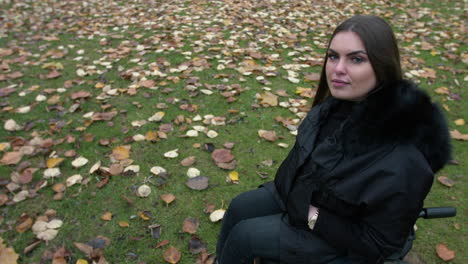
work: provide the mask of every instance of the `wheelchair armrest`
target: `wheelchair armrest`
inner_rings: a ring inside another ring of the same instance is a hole
[[[452,207],[431,207],[429,208],[425,208],[420,212],[419,217],[427,219],[437,218],[441,218],[452,217],[456,215],[456,208]]]

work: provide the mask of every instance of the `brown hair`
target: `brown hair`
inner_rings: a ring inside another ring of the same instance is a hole
[[[382,85],[384,82],[402,80],[402,73],[400,61],[400,57],[397,43],[392,29],[388,23],[380,17],[368,15],[357,15],[346,20],[335,29],[328,44],[327,50],[334,36],[341,32],[348,31],[356,33],[360,38],[364,44],[369,60],[376,75],[378,86]],[[314,106],[324,101],[329,95],[329,89],[325,69],[327,62],[327,56],[326,56],[323,64],[317,92],[313,102]]]

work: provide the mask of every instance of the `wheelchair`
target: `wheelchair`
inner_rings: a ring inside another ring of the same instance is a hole
[[[454,217],[456,214],[456,208],[452,207],[433,207],[429,208],[423,208],[419,215],[419,218],[428,219],[441,218]],[[412,248],[413,242],[416,238],[414,232],[408,237],[408,238],[405,244],[401,250],[388,257],[385,262],[385,264],[408,264],[403,261],[404,258]],[[254,264],[282,264],[274,260],[262,259],[258,258],[254,260]],[[327,264],[343,264],[347,263],[346,258],[339,258]]]

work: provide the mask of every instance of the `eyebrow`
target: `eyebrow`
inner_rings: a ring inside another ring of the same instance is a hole
[[[368,54],[364,51],[362,50],[358,50],[356,51],[351,52],[347,54],[346,55],[346,56],[350,56],[358,54],[362,54],[361,53],[366,55]],[[334,53],[338,54],[338,52],[330,48],[329,51],[333,52]]]

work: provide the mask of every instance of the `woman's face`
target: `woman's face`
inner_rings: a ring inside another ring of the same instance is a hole
[[[359,36],[355,32],[345,31],[335,35],[330,44],[327,56],[326,71],[327,82],[331,95],[338,99],[353,101],[360,101],[364,99],[370,91],[376,87],[377,83],[377,78],[367,55],[365,47]]]

